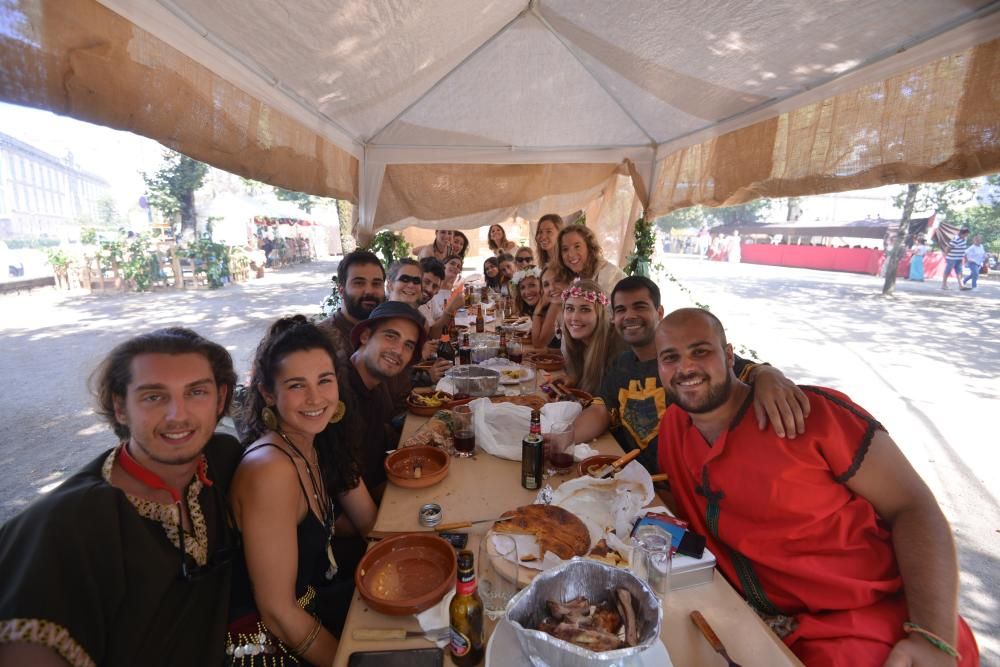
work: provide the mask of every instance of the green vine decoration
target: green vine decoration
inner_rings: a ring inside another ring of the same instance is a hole
[[[382,231],[375,235],[371,242],[364,249],[374,253],[382,260],[383,266],[387,268],[396,260],[409,256],[411,253],[411,245],[406,241],[401,233],[389,231]]]
[[[178,249],[178,255],[191,259],[195,266],[196,271],[200,270],[205,272],[209,289],[221,288],[229,277],[230,248],[226,245],[214,242],[207,236],[190,243],[185,247]]]
[[[626,259],[626,264],[624,268],[626,275],[639,275],[649,277],[651,270],[651,265],[655,244],[655,231],[652,221],[647,221],[643,215],[635,223],[635,243],[633,251]]]

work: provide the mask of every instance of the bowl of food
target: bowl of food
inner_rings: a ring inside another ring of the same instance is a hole
[[[446,450],[432,446],[412,446],[398,449],[388,455],[384,461],[384,467],[390,482],[404,488],[422,488],[434,485],[447,476],[450,464],[450,457]]]
[[[438,411],[444,409],[448,409],[453,400],[453,395],[442,391],[438,391],[431,387],[413,389],[406,399],[407,410],[417,416],[429,417]]]
[[[545,371],[554,371],[562,369],[565,363],[564,359],[560,353],[531,353],[525,357],[527,361],[531,361],[538,369]]]
[[[382,540],[369,550],[362,559],[355,573],[356,589],[371,609],[388,615],[401,616],[417,614],[437,604],[452,587],[456,576],[457,564],[455,552],[451,544],[442,538],[428,533],[412,533]]]
[[[550,385],[545,385],[542,389],[546,396],[548,402],[559,402],[563,401],[579,403],[584,408],[588,407],[593,401],[593,395],[583,390],[571,387],[568,387],[561,383],[553,383]]]
[[[475,365],[453,367],[444,374],[454,382],[456,389],[456,393],[465,394],[474,397],[488,397],[496,393],[500,375],[497,371]]]
[[[579,474],[582,476],[590,476],[609,465],[620,457],[613,455],[595,455],[582,460],[579,464]]]
[[[525,655],[537,656],[543,664],[575,666],[609,665],[629,663],[659,641],[662,613],[660,603],[651,589],[629,571],[587,559],[576,558],[566,563],[538,574],[528,586],[512,598],[506,609],[506,618],[512,626]]]

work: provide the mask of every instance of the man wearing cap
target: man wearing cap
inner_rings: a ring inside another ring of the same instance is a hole
[[[338,368],[347,367],[350,356],[356,349],[351,340],[351,332],[355,325],[368,317],[372,310],[385,301],[385,271],[378,257],[371,252],[358,250],[347,254],[339,263],[337,269],[338,290],[342,298],[341,306],[330,316],[318,324],[330,337],[337,354],[335,361]]]
[[[358,323],[351,332],[351,340],[356,349],[350,360],[348,375],[350,389],[347,407],[352,423],[352,431],[358,434],[362,456],[362,477],[376,502],[380,501],[386,480],[383,464],[387,450],[396,449],[400,435],[390,423],[396,411],[389,383],[404,373],[409,366],[418,360],[425,339],[424,318],[414,308],[402,302],[388,301],[376,307],[366,320]]]
[[[968,246],[967,241],[970,231],[969,227],[962,227],[957,235],[950,242],[946,254],[946,264],[942,281],[941,289],[948,290],[947,283],[950,274],[953,270],[961,288],[962,268],[966,250]]]

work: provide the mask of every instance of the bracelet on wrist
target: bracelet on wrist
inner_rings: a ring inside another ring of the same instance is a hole
[[[957,650],[938,635],[928,630],[917,624],[910,622],[903,623],[903,630],[908,634],[917,634],[921,636],[933,646],[956,660],[961,661],[961,657]]]

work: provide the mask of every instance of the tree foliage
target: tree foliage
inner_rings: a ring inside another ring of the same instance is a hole
[[[182,234],[190,239],[194,237],[196,225],[196,214],[194,200],[194,194],[203,184],[208,171],[207,165],[184,155],[166,149],[163,154],[163,163],[154,175],[142,174],[148,191],[148,202],[168,219],[180,215]]]
[[[713,208],[698,206],[678,210],[659,218],[654,223],[664,231],[677,228],[692,228],[711,227],[719,225],[740,225],[766,222],[772,210],[772,202],[768,199],[758,199],[746,204],[736,206]]]
[[[304,193],[288,190],[278,187],[274,187],[275,196],[280,200],[292,202],[301,210],[307,213],[311,213],[312,209],[320,204],[322,199],[318,197]]]
[[[628,275],[638,275],[649,276],[655,243],[655,231],[652,223],[643,216],[638,219],[635,224],[635,245],[632,253],[627,257],[624,272]]]
[[[383,264],[387,268],[396,260],[410,255],[411,245],[406,241],[401,233],[389,231],[382,231],[375,235],[371,242],[365,249],[379,256]]]
[[[929,183],[921,184],[918,190],[914,207],[915,211],[935,213],[939,216],[943,216],[949,224],[955,224],[954,219],[965,206],[974,200],[978,186],[972,179],[960,179],[939,183]],[[899,210],[904,208],[907,191],[902,191],[892,199],[894,204]]]

